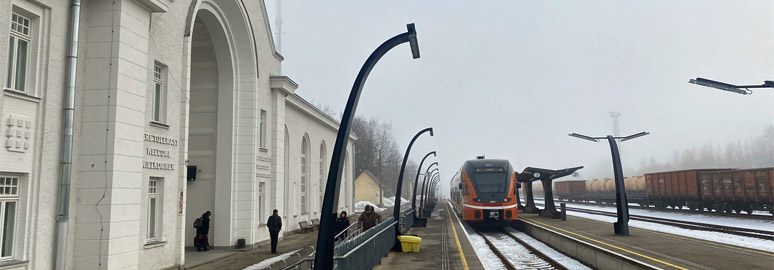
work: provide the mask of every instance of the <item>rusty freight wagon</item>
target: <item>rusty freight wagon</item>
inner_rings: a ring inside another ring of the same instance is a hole
[[[572,180],[570,181],[560,181],[554,182],[554,193],[559,201],[584,202],[588,201],[585,199],[587,191],[586,186],[586,180]]]
[[[703,172],[699,174],[701,189],[700,194],[702,198],[700,208],[706,208],[708,211],[713,209],[717,212],[725,212],[729,213],[734,212],[739,213],[743,211],[750,214],[755,210],[767,211],[774,214],[774,168],[760,168],[757,169],[729,170],[725,171]]]
[[[686,170],[649,173],[645,174],[646,191],[649,202],[657,208],[667,208],[667,207],[680,209],[686,207],[692,210],[697,210],[705,206],[703,198],[705,193],[702,187],[706,188],[706,186],[702,186],[699,177],[701,173],[708,172],[727,171],[732,169],[694,169],[692,170]]]

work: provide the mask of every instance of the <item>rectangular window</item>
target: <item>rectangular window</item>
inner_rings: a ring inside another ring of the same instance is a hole
[[[265,186],[265,182],[259,182],[258,198],[259,218],[259,223],[264,223],[266,219],[265,216],[265,208],[264,198]]]
[[[148,190],[147,230],[146,242],[157,242],[162,241],[160,236],[161,228],[161,220],[162,214],[161,205],[162,203],[161,198],[163,186],[163,178],[159,178],[151,177],[149,181]]]
[[[27,71],[29,59],[29,45],[31,41],[31,28],[30,19],[17,13],[13,12],[12,17],[9,39],[7,73],[5,88],[22,92],[27,92]]]
[[[166,84],[165,86],[166,68],[158,63],[154,65],[153,76],[153,97],[152,120],[155,122],[162,123],[166,123]]]
[[[16,224],[18,209],[17,209],[19,201],[19,177],[13,176],[0,176],[0,217],[2,220],[0,223],[0,260],[12,259],[14,255],[14,243],[16,232]]]
[[[266,115],[266,111],[264,110],[260,110],[260,138],[260,148],[266,149],[266,120],[267,122]]]

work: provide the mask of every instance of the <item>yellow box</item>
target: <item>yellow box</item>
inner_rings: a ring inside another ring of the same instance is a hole
[[[422,240],[420,237],[412,236],[398,236],[398,240],[401,242],[401,246],[402,250],[404,253],[413,252],[419,252],[419,248]]]

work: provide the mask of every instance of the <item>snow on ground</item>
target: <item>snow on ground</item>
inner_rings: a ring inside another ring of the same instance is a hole
[[[476,233],[474,229],[466,223],[462,223],[452,209],[451,215],[455,217],[455,221],[460,223],[464,227],[464,231],[474,250],[477,256],[485,269],[490,270],[494,270],[507,269],[503,263],[500,260],[491,250],[482,237]]]
[[[699,230],[691,230],[672,226],[640,221],[630,220],[628,224],[632,227],[678,235],[686,237],[732,245],[771,252],[774,252],[774,241],[755,238],[735,235],[724,233]],[[567,214],[573,216],[613,223],[618,219],[616,217],[612,217],[568,211]]]
[[[704,214],[697,212],[689,213],[691,212],[681,213],[660,211],[656,210],[638,209],[630,208],[628,212],[632,215],[637,215],[677,220],[703,223],[744,228],[770,231],[774,232],[774,219],[765,220],[757,219],[750,219],[742,216],[738,217],[717,216]],[[616,209],[615,205],[607,206],[589,205],[585,204],[565,203],[569,207],[601,211],[616,213]],[[573,210],[568,210],[569,214]]]
[[[553,269],[554,267],[544,260],[535,254],[531,253],[528,249],[520,244],[515,240],[508,236],[500,232],[482,232],[496,248],[518,269]]]
[[[294,251],[293,251],[282,254],[262,261],[256,264],[247,267],[242,270],[259,270],[268,268],[271,265],[277,262],[284,260],[288,258],[292,255],[301,250],[299,249]]]
[[[383,205],[386,207],[394,207],[395,198],[394,196],[392,197],[384,198],[383,201]],[[405,204],[410,203],[410,201],[406,199],[401,197],[401,205]]]
[[[549,247],[543,243],[518,230],[509,227],[504,229],[507,231],[536,249],[539,250],[559,263],[563,265],[568,269],[575,269],[579,270],[584,269],[591,269],[578,261],[563,254]]]
[[[364,212],[365,208],[366,205],[370,205],[373,207],[374,207],[375,212],[381,212],[385,210],[387,208],[381,208],[379,207],[375,204],[371,202],[367,201],[360,201],[355,204],[355,213],[360,213]]]

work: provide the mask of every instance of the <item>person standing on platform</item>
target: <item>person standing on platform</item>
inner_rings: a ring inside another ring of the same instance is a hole
[[[210,245],[208,239],[208,234],[210,226],[210,220],[211,212],[207,211],[199,218],[194,222],[194,226],[197,234],[194,240],[194,244],[198,251],[206,251],[210,250]]]
[[[278,209],[273,209],[273,215],[269,217],[267,224],[270,233],[271,241],[271,254],[277,254],[278,236],[282,226],[281,218],[278,214]]]
[[[344,231],[350,226],[350,222],[348,218],[347,217],[347,212],[343,210],[340,214],[340,216],[337,220],[336,225],[336,232],[337,234],[342,233],[337,240],[344,240],[348,237],[346,232],[340,233]]]
[[[361,227],[363,232],[367,231],[367,230],[381,222],[381,218],[379,214],[375,213],[373,206],[369,205],[366,205],[365,210],[361,215],[359,219],[360,227]]]

